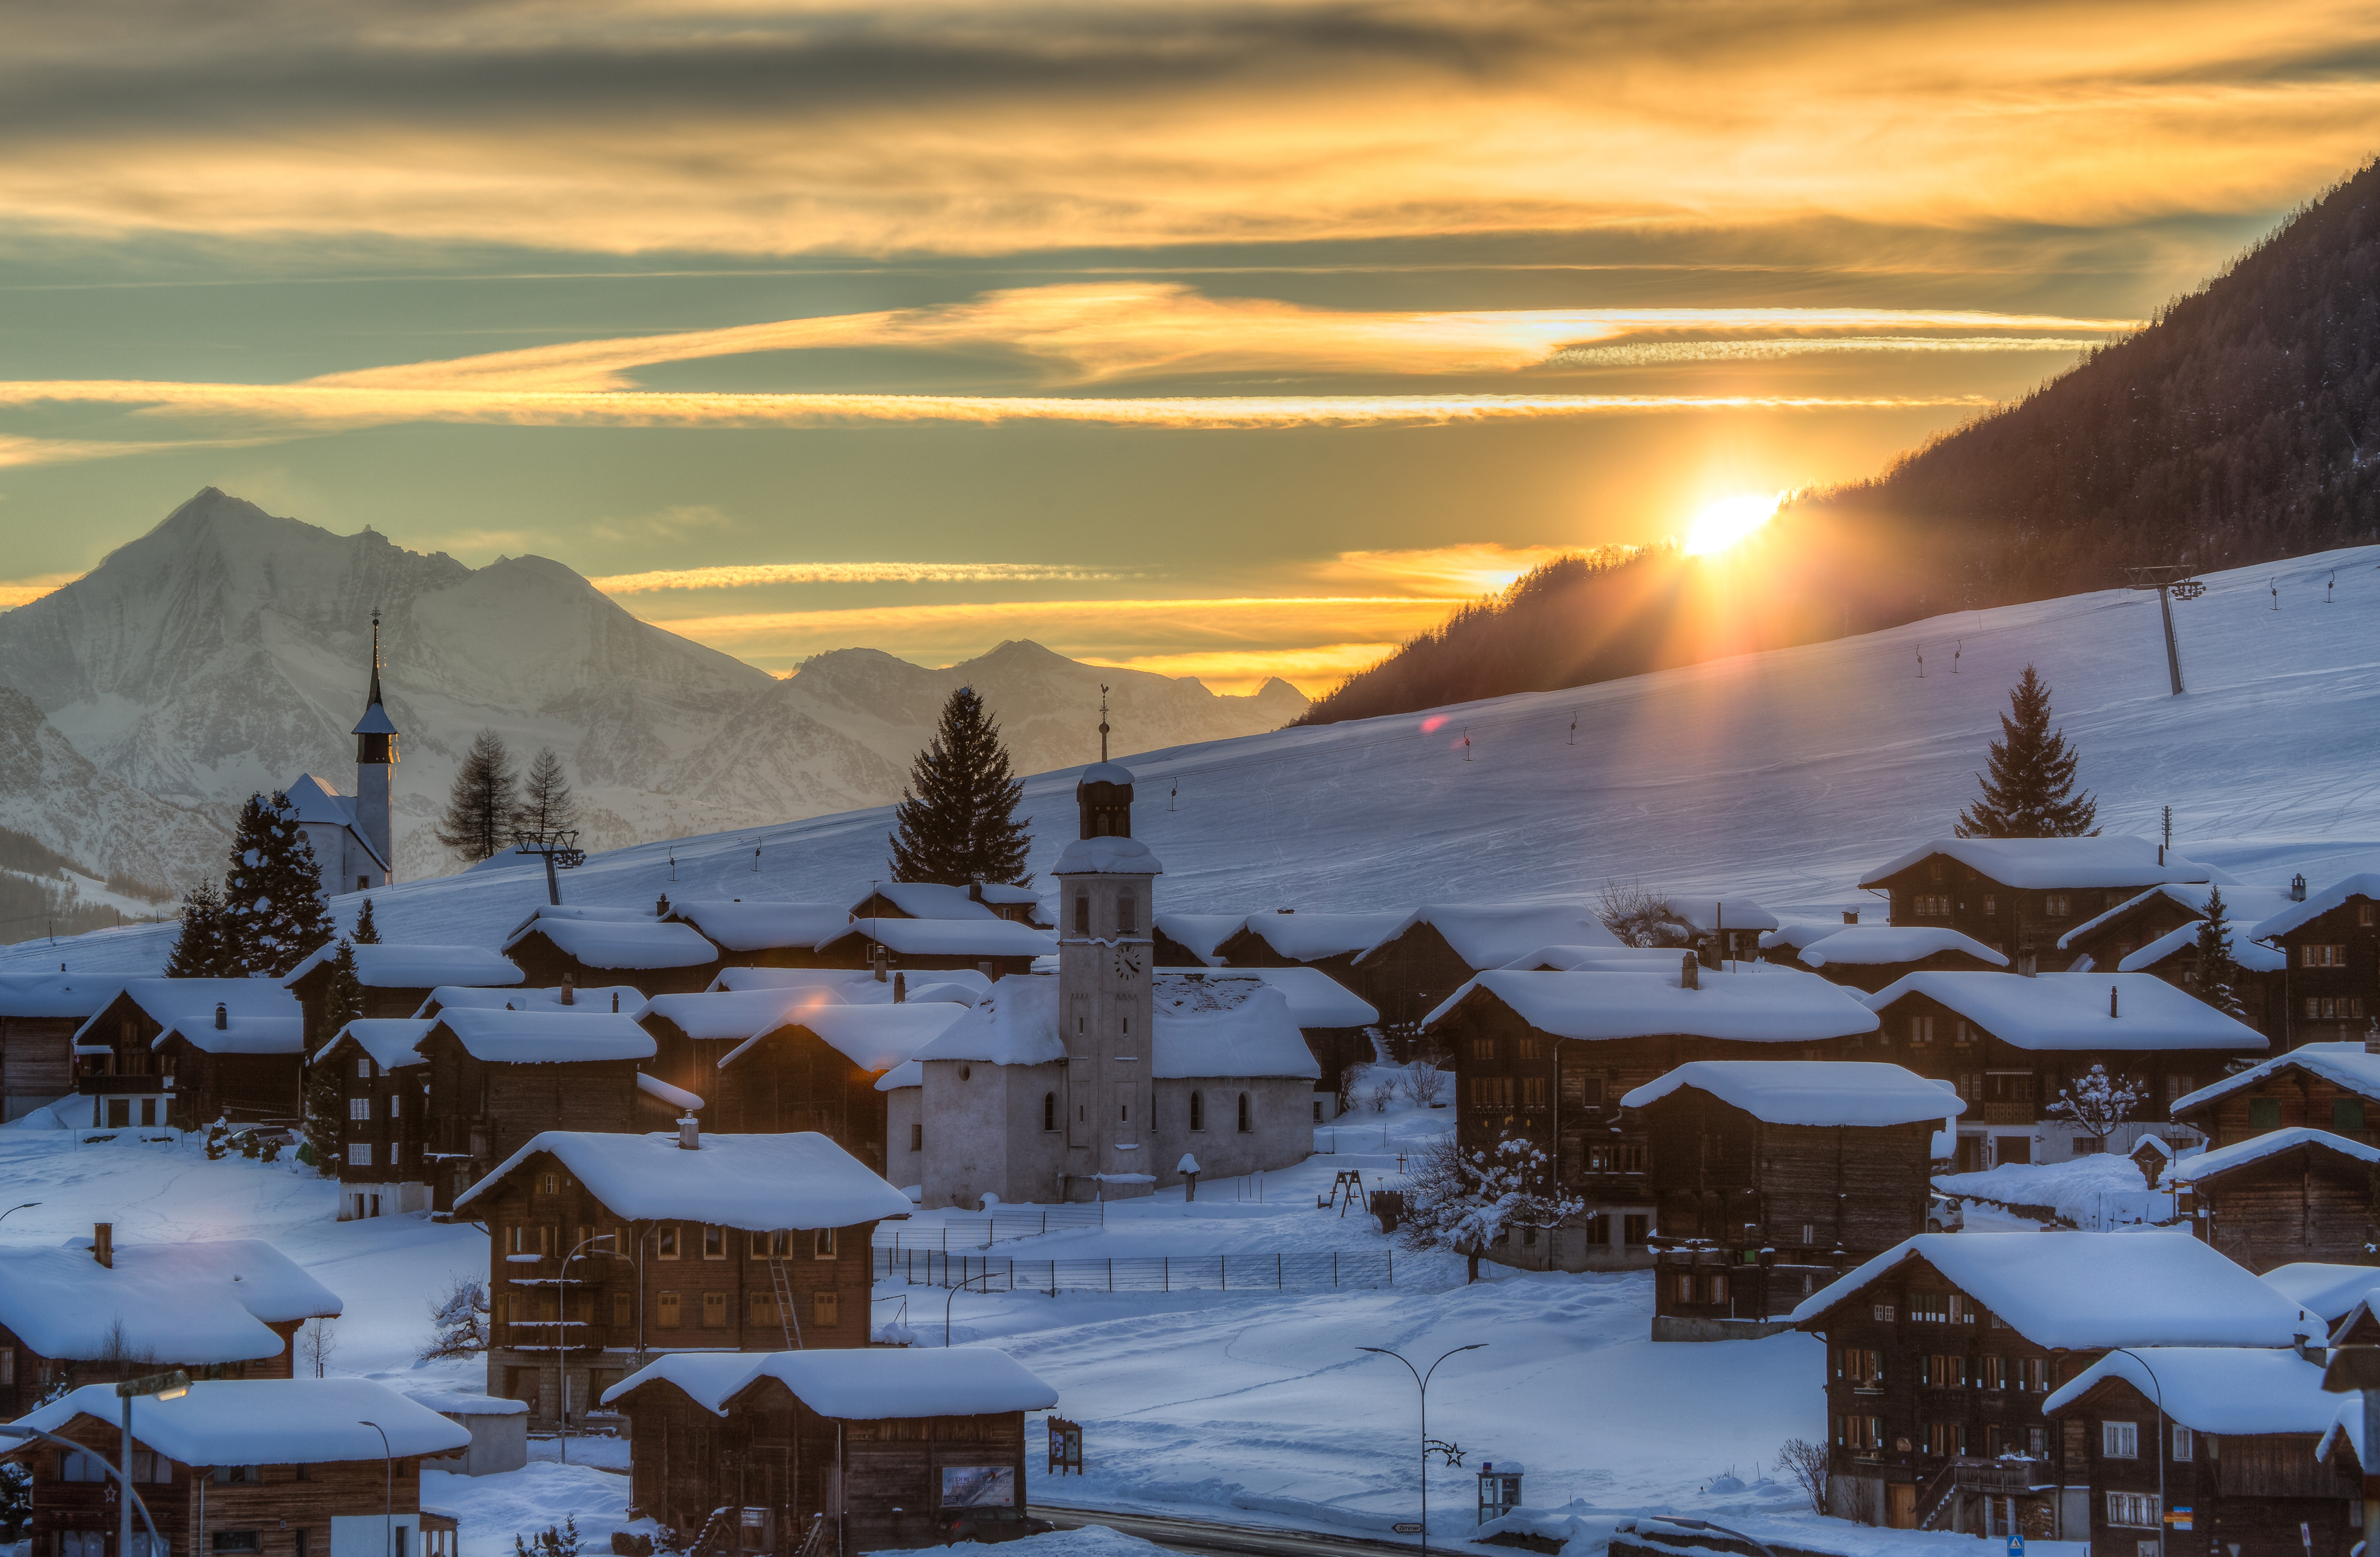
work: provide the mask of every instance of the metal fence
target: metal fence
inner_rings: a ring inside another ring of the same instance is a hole
[[[870,1241],[876,1249],[932,1249],[937,1251],[988,1247],[995,1242],[1083,1227],[1104,1226],[1104,1205],[1097,1202],[1040,1208],[1008,1208],[979,1215],[950,1218],[920,1228],[880,1221]]]
[[[977,1291],[1002,1292],[1232,1290],[1313,1291],[1352,1287],[1369,1288],[1393,1286],[1392,1251],[1370,1250],[1036,1260],[917,1247],[900,1249],[880,1247],[874,1249],[874,1280],[945,1288],[972,1284]]]

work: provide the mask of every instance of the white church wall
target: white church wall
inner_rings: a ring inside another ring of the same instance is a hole
[[[922,1064],[925,1079],[919,1089],[923,1143],[922,1205],[928,1208],[953,1206],[978,1210],[987,1191],[1010,1203],[1058,1199],[1063,1132],[1044,1132],[1042,1100],[1048,1094],[1064,1095],[1062,1068],[1057,1064],[1002,1065],[980,1061],[929,1060]]]
[[[1159,1139],[1157,1180],[1160,1187],[1182,1182],[1175,1167],[1185,1151],[1196,1159],[1203,1177],[1221,1177],[1283,1169],[1302,1162],[1312,1153],[1312,1081],[1302,1077],[1161,1078],[1156,1082]],[[1192,1094],[1200,1096],[1203,1128],[1192,1130]],[[1239,1129],[1239,1099],[1247,1097],[1249,1130]]]
[[[897,1186],[922,1186],[925,1181],[926,1155],[923,1144],[922,1086],[904,1087],[884,1093],[887,1118],[886,1177]]]

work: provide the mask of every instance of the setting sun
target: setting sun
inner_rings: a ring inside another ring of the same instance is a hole
[[[1742,494],[1713,502],[1696,517],[1684,543],[1685,555],[1702,555],[1720,552],[1745,538],[1773,517],[1783,498],[1783,493]]]

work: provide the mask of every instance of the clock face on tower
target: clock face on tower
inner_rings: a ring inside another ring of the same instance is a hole
[[[1115,978],[1122,979],[1136,976],[1141,970],[1141,954],[1137,947],[1117,947],[1113,955],[1113,968]]]

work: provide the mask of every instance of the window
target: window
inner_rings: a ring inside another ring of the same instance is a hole
[[[2158,1496],[2153,1493],[2110,1491],[2106,1494],[2107,1523],[2112,1526],[2149,1528],[2157,1528],[2161,1524]]]
[[[372,1165],[373,1149],[370,1143],[358,1142],[349,1144],[347,1148],[347,1161],[350,1165],[367,1167]]]
[[[2360,927],[2370,928],[2380,922],[2380,906],[2368,901],[2358,904],[2357,922]]]
[[[680,1228],[674,1224],[667,1224],[656,1228],[657,1250],[658,1258],[666,1260],[674,1260],[680,1259]]]
[[[837,1324],[839,1318],[839,1294],[832,1290],[818,1290],[812,1294],[813,1323],[821,1326],[832,1326]]]
[[[1467,1079],[1469,1101],[1475,1107],[1494,1108],[1513,1106],[1514,1080],[1508,1077],[1472,1077]]]
[[[1816,1242],[1815,1224],[1803,1224],[1801,1243],[1805,1247],[1815,1246]]]
[[[657,1328],[673,1330],[681,1327],[681,1295],[674,1291],[662,1291],[657,1294],[655,1306]]]
[[[782,1326],[778,1317],[776,1301],[773,1293],[756,1292],[749,1294],[749,1323],[755,1327]]]
[[[1135,932],[1135,902],[1134,894],[1126,889],[1119,894],[1117,905],[1117,930],[1119,934],[1132,934]]]
[[[909,1140],[909,1150],[913,1152],[920,1151],[922,1148],[922,1122],[913,1122],[910,1126]],[[1051,1127],[1045,1123],[1045,1128]]]
[[[1651,1218],[1649,1213],[1627,1213],[1622,1217],[1623,1243],[1628,1246],[1640,1247],[1647,1242],[1650,1233]]]
[[[2026,1454],[2037,1460],[2046,1460],[2047,1456],[2047,1429],[2042,1426],[2033,1426],[2026,1429]]]
[[[2194,1444],[2192,1429],[2177,1422],[2171,1425],[2171,1458],[2177,1462],[2191,1462],[2193,1458]]]
[[[633,1301],[631,1293],[621,1291],[612,1294],[611,1320],[613,1327],[624,1329],[633,1323]]]
[[[1916,894],[1913,899],[1913,918],[1947,918],[1951,916],[1950,898],[1946,894]]]
[[[367,1058],[358,1057],[355,1063],[355,1076],[360,1079],[370,1079],[372,1072],[372,1063]]]
[[[1542,1108],[1546,1106],[1548,1083],[1546,1078],[1538,1077],[1520,1077],[1521,1105],[1525,1108]]]
[[[1090,906],[1087,895],[1079,894],[1075,897],[1074,908],[1074,932],[1079,936],[1090,935]]]
[[[1195,1090],[1189,1098],[1189,1128],[1194,1131],[1202,1131],[1206,1128],[1203,1093]]]
[[[1978,1359],[1978,1383],[1980,1388],[1989,1392],[2004,1392],[2008,1386],[2007,1358],[1997,1356],[1985,1356]]]
[[[216,1552],[255,1552],[261,1551],[260,1533],[254,1530],[218,1530],[212,1534],[212,1550]]]
[[[400,1113],[401,1094],[392,1093],[387,1099],[387,1117],[392,1120],[398,1119]]]
[[[1965,1358],[1957,1355],[1931,1354],[1924,1357],[1923,1381],[1926,1386],[1936,1388],[1958,1388],[1966,1385]]]
[[[261,1480],[261,1466],[255,1465],[237,1465],[213,1467],[210,1478],[217,1484],[260,1484]],[[254,1550],[250,1547],[237,1550]]]
[[[358,1096],[348,1099],[348,1117],[351,1122],[367,1122],[371,1118],[370,1101],[368,1097]]]
[[[1469,1040],[1469,1058],[1477,1062],[1493,1062],[1496,1057],[1496,1040],[1491,1037],[1475,1037]]]
[[[1542,1040],[1535,1037],[1521,1037],[1514,1040],[1514,1059],[1527,1061],[1535,1061],[1543,1058],[1541,1048]]]
[[[2363,1099],[2352,1097],[2343,1097],[2334,1100],[2332,1107],[2332,1125],[2335,1130],[2362,1132],[2365,1127],[2365,1113]]]
[[[2050,893],[2044,895],[2044,910],[2046,917],[2053,918],[2063,918],[2070,916],[2070,896],[2066,893]]]
[[[2029,1393],[2048,1393],[2048,1363],[2046,1357],[2030,1357],[2019,1360],[2019,1388]]]
[[[2279,1127],[2280,1111],[2280,1100],[2277,1098],[2250,1098],[2248,1106],[2250,1126],[2255,1129],[2274,1129]]]
[[[820,1260],[832,1260],[837,1259],[837,1229],[830,1227],[814,1230],[812,1258]]]
[[[1873,1452],[1880,1450],[1883,1444],[1883,1423],[1880,1417],[1873,1416],[1847,1416],[1840,1419],[1839,1440],[1842,1446],[1853,1452]]]
[[[2134,1459],[2138,1457],[2138,1429],[2135,1422],[2108,1420],[2101,1422],[2102,1435],[2101,1454],[2103,1458]]]
[[[1609,1174],[1620,1173],[1635,1174],[1644,1172],[1645,1152],[1643,1144],[1635,1142],[1604,1141],[1587,1143],[1587,1172]]]
[[[108,1478],[102,1461],[97,1455],[85,1452],[61,1453],[59,1479],[69,1482],[90,1482],[103,1481]]]
[[[1600,1076],[1585,1076],[1580,1077],[1581,1101],[1585,1107],[1600,1109],[1604,1104],[1605,1078]]]
[[[2360,1019],[2364,1016],[2364,1001],[2360,997],[2307,997],[2305,1001],[2305,1016],[2308,1020],[2338,1020]]]
[[[706,1259],[725,1259],[724,1239],[724,1228],[707,1224],[702,1230],[702,1258]]]
[[[1240,1133],[1250,1133],[1253,1128],[1250,1095],[1243,1091],[1237,1097],[1237,1128]]]
[[[710,1291],[701,1294],[701,1323],[704,1328],[725,1328],[727,1323],[727,1294],[723,1291]]]
[[[1870,1389],[1880,1388],[1883,1382],[1883,1353],[1878,1349],[1859,1347],[1845,1347],[1840,1350],[1839,1365],[1841,1377],[1854,1388]]]
[[[1982,896],[1982,910],[1985,916],[1989,917],[1997,916],[1997,901],[1996,894],[1986,894]]]
[[[1681,1271],[1676,1274],[1672,1284],[1676,1301],[1682,1304],[1692,1304],[1695,1299],[1695,1279],[1692,1271]]]
[[[2325,967],[2342,967],[2346,966],[2346,946],[2338,944],[2308,944],[2301,945],[2301,967],[2308,968]]]
[[[790,1232],[783,1230],[771,1232],[753,1232],[749,1234],[749,1258],[754,1259],[783,1259],[789,1255],[791,1247]]]
[[[1912,1320],[1925,1322],[1949,1322],[1950,1318],[1949,1295],[1946,1292],[1912,1291],[1908,1295],[1908,1316]]]
[[[1908,1040],[1912,1045],[1927,1044],[1933,1040],[1935,1030],[1935,1019],[1932,1016],[1913,1015],[1909,1018]]]
[[[542,1195],[550,1196],[558,1192],[558,1175],[550,1172],[539,1175],[539,1186],[538,1192]]]
[[[1925,1454],[1942,1457],[1964,1455],[1966,1430],[1963,1424],[1934,1422],[1925,1426]]]
[[[0,1387],[12,1386],[16,1383],[16,1353],[13,1345],[0,1344]]]

